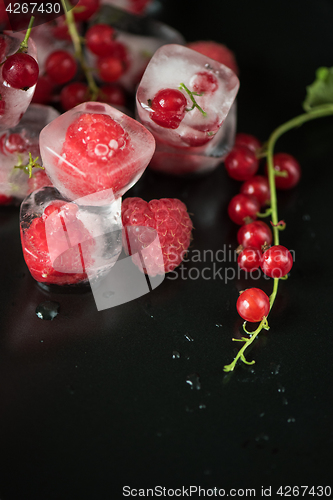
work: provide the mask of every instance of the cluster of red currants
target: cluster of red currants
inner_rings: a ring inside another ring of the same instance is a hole
[[[228,208],[228,213],[231,220],[241,226],[237,234],[239,246],[238,264],[242,270],[250,272],[261,268],[265,275],[277,279],[285,277],[291,269],[293,264],[293,257],[287,248],[278,244],[271,246],[273,238],[271,229],[266,223],[260,220],[256,220],[261,208],[269,205],[271,200],[270,190],[266,167],[266,176],[257,174],[259,167],[259,159],[262,149],[260,141],[252,135],[240,133],[236,135],[234,148],[225,159],[225,166],[229,176],[236,180],[243,182],[239,193],[231,199]],[[268,315],[270,308],[270,302],[268,297],[261,289],[251,288],[241,293],[237,302],[237,310],[242,318],[250,322],[258,322]],[[300,165],[295,158],[285,153],[277,153],[273,157],[275,176],[275,185],[277,189],[289,189],[293,187],[299,182],[301,175]]]

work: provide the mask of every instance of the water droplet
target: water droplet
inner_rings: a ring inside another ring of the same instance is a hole
[[[263,413],[259,414],[259,417],[263,417],[265,414],[265,412],[261,412]]]
[[[156,432],[156,436],[158,437],[162,437],[162,433],[160,432]]]
[[[182,356],[181,355],[178,351],[174,350],[172,354],[172,358],[174,359],[178,359]]]
[[[199,407],[199,409],[206,409],[206,405],[204,404],[200,404]]]
[[[200,390],[201,388],[201,384],[199,379],[199,375],[194,373],[187,376],[186,381],[186,383],[190,385],[192,390],[193,389]]]
[[[186,334],[184,336],[186,339],[187,340],[191,342],[195,341],[194,340],[190,335]]]
[[[283,398],[282,401],[283,405],[288,405],[288,400],[285,398]]]
[[[43,343],[43,340],[40,340],[40,343]]]
[[[274,375],[278,375],[280,370],[281,366],[280,364],[271,363],[270,366],[272,375],[273,374]]]
[[[289,417],[291,418],[288,418],[287,422],[290,423],[294,423],[296,421],[294,417]]]
[[[218,327],[222,327],[224,325],[220,324],[217,324],[214,326]]]
[[[58,315],[60,304],[57,302],[49,301],[45,301],[37,306],[35,311],[38,318],[45,320],[52,320]]]
[[[193,409],[192,409],[187,406],[185,408],[186,412],[192,413],[193,411]]]
[[[114,295],[115,295],[115,292],[113,291],[107,291],[103,293],[103,297],[108,298],[109,298]]]
[[[279,383],[278,386],[278,392],[283,393],[285,392],[285,387],[283,386]]]
[[[259,448],[263,448],[269,440],[269,436],[268,435],[264,433],[260,433],[260,434],[256,436],[255,440],[257,443],[257,447]]]
[[[304,214],[302,218],[304,221],[308,221],[311,220],[311,216],[308,214]]]
[[[212,473],[212,471],[208,469],[207,468],[204,472],[204,475],[211,475]]]
[[[72,395],[75,393],[74,388],[70,385],[68,385],[67,388],[69,393]]]

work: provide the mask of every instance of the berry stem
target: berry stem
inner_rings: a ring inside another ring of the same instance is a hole
[[[23,41],[21,43],[18,52],[27,52],[28,48],[28,42],[31,32],[31,31],[35,18],[34,16],[31,16],[27,30]]]
[[[69,33],[71,37],[74,46],[75,56],[78,60],[85,75],[88,85],[90,92],[90,98],[92,101],[96,101],[99,91],[99,89],[93,77],[91,69],[88,66],[85,61],[81,43],[82,38],[80,36],[77,30],[73,13],[73,9],[70,4],[68,0],[61,0],[65,15]]]
[[[323,117],[333,115],[333,104],[325,104],[316,107],[307,112],[297,116],[281,125],[272,132],[266,144],[266,151],[268,171],[269,186],[271,195],[270,200],[270,206],[263,215],[271,215],[271,224],[273,228],[273,237],[274,245],[279,245],[279,231],[285,227],[285,223],[282,225],[278,218],[278,213],[276,189],[275,179],[276,175],[274,168],[273,158],[275,145],[278,139],[286,132],[292,129],[300,126],[309,121]],[[242,339],[232,339],[237,340],[244,341],[245,343],[236,356],[232,363],[223,367],[225,372],[233,371],[239,359],[247,364],[254,364],[254,362],[247,362],[244,353],[245,351],[263,329],[268,329],[267,318],[264,317],[255,331],[250,333],[245,329],[246,321],[243,325],[243,330],[251,336],[248,338],[242,337]],[[272,309],[278,290],[279,279],[286,279],[286,277],[274,278],[273,290],[270,296],[270,307],[269,314]]]
[[[207,114],[197,103],[194,97],[195,96],[201,96],[202,94],[190,91],[184,83],[180,83],[179,88],[181,90],[185,90],[186,92],[189,96],[193,104],[191,108],[186,109],[186,111],[190,111],[192,110],[196,107],[202,114],[205,118],[207,115]]]

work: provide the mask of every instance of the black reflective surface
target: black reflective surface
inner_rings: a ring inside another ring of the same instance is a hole
[[[98,312],[91,294],[71,295],[50,294],[37,287],[23,262],[18,229],[18,208],[0,209],[0,277],[1,289],[0,312],[0,442],[1,456],[0,500],[121,499],[123,485],[138,488],[161,486],[172,488],[193,485],[209,488],[256,488],[256,497],[261,497],[261,486],[272,486],[272,498],[279,486],[332,485],[332,308],[331,209],[333,173],[333,118],[307,124],[278,141],[278,149],[296,155],[303,168],[303,180],[295,190],[279,194],[279,216],[288,222],[280,243],[295,251],[295,264],[289,280],[282,283],[269,321],[271,329],[260,337],[247,357],[257,360],[253,367],[238,366],[234,373],[225,375],[223,365],[232,361],[237,345],[230,340],[242,327],[235,306],[239,291],[254,284],[225,274],[227,268],[238,270],[231,251],[236,247],[236,227],[227,219],[226,206],[240,185],[228,178],[222,166],[209,176],[192,180],[168,178],[148,171],[128,194],[145,198],[178,197],[187,204],[195,225],[189,263],[149,294],[116,308]],[[235,50],[241,71],[241,88],[238,99],[238,131],[253,133],[264,141],[273,128],[302,111],[301,102],[318,66],[333,64],[333,5],[331,1],[230,2],[214,1],[203,3],[166,1],[158,18],[181,31],[189,41],[206,38],[223,42]],[[59,313],[51,322],[38,319],[35,307],[46,301],[59,302]],[[271,283],[263,279],[254,283],[270,293]]]

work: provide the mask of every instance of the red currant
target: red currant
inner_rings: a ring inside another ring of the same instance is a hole
[[[242,185],[240,191],[241,193],[251,195],[257,198],[261,206],[265,206],[270,199],[270,191],[268,179],[265,176],[257,175],[246,181]]]
[[[216,91],[218,87],[218,80],[214,74],[205,70],[204,72],[200,72],[195,75],[191,80],[191,84],[194,92],[201,93],[212,93]]]
[[[53,81],[58,84],[63,84],[68,82],[75,76],[77,69],[77,64],[74,58],[71,54],[66,51],[62,50],[58,50],[51,53],[46,60],[45,64],[45,68],[46,72]]]
[[[117,81],[126,71],[126,66],[122,58],[111,56],[103,57],[98,59],[97,64],[97,68],[99,72],[100,78],[104,81],[110,83]]]
[[[100,0],[79,0],[73,10],[75,19],[77,21],[85,21],[89,19],[98,9],[100,4]]]
[[[244,146],[238,146],[236,145],[227,156],[224,161],[226,169],[230,177],[236,180],[241,181],[245,181],[251,178],[257,171],[259,166],[259,162],[254,152],[248,148]]]
[[[157,92],[150,104],[151,109],[154,111],[150,113],[150,118],[159,125],[164,128],[177,129],[184,118],[186,112],[187,100],[183,93],[176,89],[171,89],[163,89]]]
[[[63,88],[60,95],[60,99],[62,108],[66,111],[86,101],[88,97],[88,87],[86,84],[79,82],[74,82],[69,84]]]
[[[254,136],[249,134],[241,133],[237,133],[235,139],[235,145],[248,147],[250,149],[255,153],[259,150],[261,149],[262,145],[260,141]]]
[[[267,224],[262,221],[254,221],[250,223],[244,225],[238,230],[237,237],[238,243],[243,246],[243,248],[249,247],[253,247],[261,250],[262,246],[266,245],[270,246],[272,242],[272,234],[271,230]]]
[[[32,99],[32,103],[45,104],[51,101],[53,88],[53,84],[51,80],[47,75],[43,75],[38,78],[34,94]]]
[[[241,293],[237,301],[237,310],[239,314],[245,321],[252,322],[260,322],[263,318],[268,316],[270,309],[270,305],[269,298],[261,289],[255,288],[250,288]]]
[[[18,89],[27,89],[35,85],[38,79],[39,69],[37,61],[31,55],[24,53],[17,53],[8,57],[3,65],[2,74],[5,81],[12,87]]]
[[[284,276],[291,270],[293,263],[293,259],[291,254],[287,248],[281,245],[274,245],[268,249],[264,252],[261,258],[261,262],[260,266],[265,274],[273,278],[280,278]]]
[[[198,52],[219,62],[233,70],[237,76],[239,72],[235,57],[232,51],[224,45],[220,43],[212,41],[196,41],[187,44],[187,47]]]
[[[259,268],[260,267],[261,255],[262,255],[260,251],[256,248],[252,247],[248,247],[243,250],[240,253],[237,261],[240,268],[245,271],[250,272],[255,270]]]
[[[96,55],[101,56],[105,56],[110,55],[110,52],[114,43],[115,30],[110,26],[106,24],[96,24],[89,28],[86,33],[85,37],[87,46],[90,51]]]
[[[290,189],[297,185],[301,177],[301,168],[299,164],[296,159],[292,156],[286,153],[278,153],[273,156],[274,171],[279,172],[286,172],[288,176],[275,176],[275,183],[277,189],[285,190]],[[267,165],[266,167],[266,174],[267,172]]]
[[[237,224],[242,225],[246,223],[245,218],[257,219],[257,213],[258,213],[260,209],[260,205],[257,199],[252,196],[243,194],[238,194],[232,198],[229,204],[228,209],[228,214],[231,220]]]
[[[116,84],[111,85],[104,85],[100,87],[100,91],[98,97],[98,101],[107,103],[116,106],[124,107],[126,104],[126,96],[124,91],[122,87]]]
[[[13,200],[13,197],[8,196],[3,194],[0,194],[0,206],[3,206],[11,204]]]

